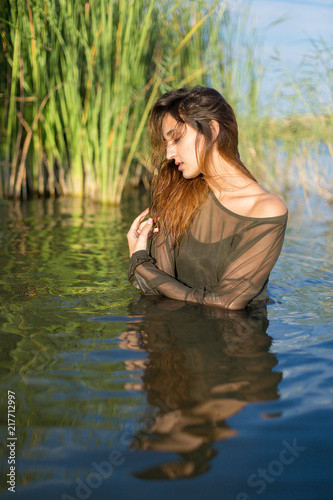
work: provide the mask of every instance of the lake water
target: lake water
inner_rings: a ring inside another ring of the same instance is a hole
[[[316,197],[310,201],[310,213],[301,197],[289,199],[290,219],[282,254],[271,275],[267,310],[228,312],[193,306],[162,298],[143,298],[127,281],[127,254],[126,233],[131,221],[148,203],[143,197],[125,202],[120,209],[77,200],[30,201],[25,206],[0,200],[1,422],[1,497],[22,500],[56,499],[147,500],[163,499],[261,500],[327,500],[333,497],[333,207]],[[8,398],[16,405],[10,411],[12,431],[7,426]],[[16,495],[8,490],[11,471]]]

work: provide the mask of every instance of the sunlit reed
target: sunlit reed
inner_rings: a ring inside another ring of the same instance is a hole
[[[217,87],[233,105],[239,118],[241,150],[244,161],[267,186],[282,192],[301,178],[303,184],[326,195],[327,183],[323,178],[325,169],[317,171],[307,184],[310,169],[305,166],[307,157],[312,158],[319,142],[324,140],[332,156],[332,120],[328,114],[316,115],[311,109],[305,117],[296,112],[288,118],[272,118],[274,105],[263,111],[260,106],[262,68],[254,28],[249,27],[249,11],[243,8],[239,11],[230,9],[226,1],[162,2],[147,0],[92,0],[85,2],[74,0],[5,0],[1,25],[2,38],[0,88],[2,130],[0,168],[0,196],[13,198],[33,196],[84,195],[100,201],[118,204],[127,185],[135,185],[145,179],[148,156],[146,137],[146,123],[153,101],[165,91],[180,86],[207,85]],[[329,52],[316,45],[315,50],[321,54],[323,64],[328,67]],[[292,82],[299,99],[304,99],[304,89],[300,83]]]

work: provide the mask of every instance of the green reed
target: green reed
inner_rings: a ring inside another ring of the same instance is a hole
[[[188,16],[182,34],[176,36],[172,24],[175,11],[184,8],[185,2],[181,2],[169,10],[167,3],[145,0],[92,0],[86,3],[75,0],[17,0],[5,3],[5,14],[2,20],[4,57],[1,96],[4,103],[4,110],[1,116],[5,139],[1,146],[1,195],[9,197],[27,197],[29,193],[86,195],[99,200],[119,203],[130,170],[137,161],[136,154],[151,106],[169,72],[173,72],[178,64],[178,81],[181,73],[186,73],[189,82],[193,73],[202,74],[200,56],[191,61],[191,51],[185,51],[189,39],[195,40],[195,33],[200,27],[200,22]],[[169,36],[176,44],[175,48],[168,44]],[[201,18],[209,17],[210,8]],[[186,66],[179,69],[187,56]]]
[[[285,130],[292,127],[270,117],[271,110],[262,114],[259,103],[261,74],[260,60],[254,30],[247,31],[249,12],[243,9],[239,13],[229,9],[226,1],[197,1],[193,3],[183,0],[176,2],[149,0],[92,0],[85,2],[77,0],[5,0],[1,22],[2,40],[0,85],[2,138],[0,145],[0,195],[10,198],[27,197],[31,195],[85,195],[100,201],[118,203],[127,184],[136,184],[145,177],[145,167],[149,165],[146,141],[146,123],[152,104],[161,93],[180,86],[211,85],[221,90],[234,106],[240,123],[240,140],[243,159],[259,178],[279,189],[290,184],[290,175],[281,175],[280,153],[277,146],[277,139],[287,147],[285,157],[291,161],[297,149],[297,132],[292,134],[293,141]],[[315,130],[315,140],[322,139],[314,114],[310,130]],[[325,121],[322,130],[331,131],[331,122]],[[300,121],[298,115],[292,120],[293,126]],[[287,172],[285,161],[282,168]]]
[[[302,187],[305,194],[316,193],[332,202],[333,198],[332,168],[333,150],[332,138],[333,130],[333,103],[332,99],[333,77],[331,69],[333,61],[333,49],[328,43],[322,40],[309,40],[311,46],[295,72],[286,74],[283,79],[283,84],[277,89],[279,93],[275,97],[275,102],[290,111],[279,116],[275,113],[275,118],[269,117],[264,124],[266,131],[274,140],[277,153],[272,158],[276,165],[276,177],[283,176],[283,182],[279,181],[279,185]]]

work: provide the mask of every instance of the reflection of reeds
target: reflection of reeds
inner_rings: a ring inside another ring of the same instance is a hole
[[[299,130],[307,130],[302,150],[307,156],[315,150],[307,145],[324,139],[332,156],[332,120],[310,114],[308,126],[297,116],[288,123],[261,117],[259,109],[261,71],[257,54],[254,30],[244,37],[248,20],[248,11],[232,12],[225,1],[199,1],[193,6],[185,0],[172,4],[147,0],[107,0],[80,2],[76,0],[19,0],[12,2],[5,0],[1,24],[2,48],[0,59],[1,99],[3,103],[0,114],[4,138],[1,144],[0,181],[0,195],[11,198],[26,197],[34,193],[51,196],[64,194],[85,195],[98,200],[119,203],[126,182],[138,183],[146,165],[145,127],[148,114],[155,99],[164,91],[184,85],[206,84],[219,88],[235,106],[241,127],[241,146],[244,162],[268,185],[281,190],[295,180],[287,171],[292,161],[299,156]],[[301,181],[312,189],[322,190],[328,187],[318,172],[315,181],[305,170]],[[326,69],[329,52],[315,45]]]

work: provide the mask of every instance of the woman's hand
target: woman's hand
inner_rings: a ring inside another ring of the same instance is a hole
[[[153,226],[153,219],[149,218],[147,221],[143,221],[143,220],[149,212],[149,208],[148,208],[138,216],[133,222],[127,235],[130,257],[131,257],[134,252],[141,250],[147,250],[148,242],[152,235],[154,231]]]

